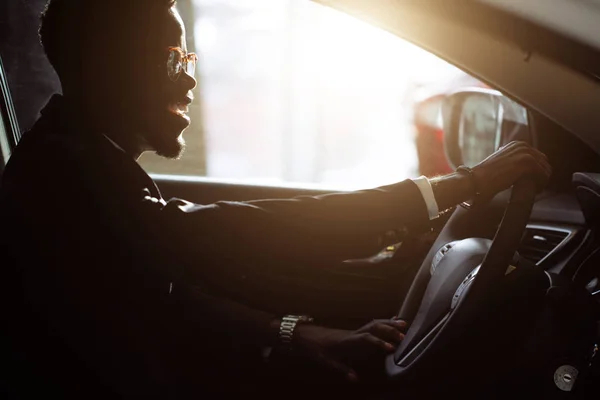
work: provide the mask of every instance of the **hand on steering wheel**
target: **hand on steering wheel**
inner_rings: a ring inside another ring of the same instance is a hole
[[[480,194],[483,199],[488,200],[498,193],[511,187],[515,182],[524,177],[535,181],[537,191],[541,191],[547,184],[552,172],[552,169],[549,163],[546,155],[524,142],[515,141],[507,144],[478,164],[472,168],[474,180]]]
[[[350,381],[358,380],[357,370],[365,360],[376,359],[380,364],[385,355],[393,353],[404,337],[404,331],[407,323],[398,319],[389,320],[374,320],[355,331],[328,328],[314,325],[299,325],[294,336],[294,346],[297,351],[336,373],[344,375]]]

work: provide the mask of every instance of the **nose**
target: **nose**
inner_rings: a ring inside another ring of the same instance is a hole
[[[182,71],[182,73],[179,78],[178,83],[183,86],[186,92],[194,89],[197,85],[197,81],[193,76],[189,75],[186,71]]]

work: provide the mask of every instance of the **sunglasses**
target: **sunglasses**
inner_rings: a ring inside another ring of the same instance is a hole
[[[182,49],[178,47],[170,47],[168,49],[167,72],[170,79],[175,83],[180,77],[184,70],[189,76],[194,77],[196,65],[199,57],[194,53],[184,53]]]

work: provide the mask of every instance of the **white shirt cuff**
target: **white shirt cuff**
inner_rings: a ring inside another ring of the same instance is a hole
[[[440,213],[438,205],[434,195],[432,187],[430,182],[424,175],[418,178],[412,180],[416,184],[420,191],[426,204],[430,220],[438,218]]]

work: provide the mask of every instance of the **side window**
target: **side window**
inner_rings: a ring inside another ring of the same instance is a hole
[[[200,55],[194,101],[190,109],[192,124],[184,133],[187,144],[185,153],[180,160],[167,160],[151,154],[143,155],[139,162],[150,174],[195,177],[259,184],[318,186],[328,189],[350,190],[380,185],[419,175],[435,176],[450,171],[443,147],[444,134],[441,124],[441,103],[446,93],[459,88],[485,85],[451,65],[420,48],[389,33],[309,0],[179,0],[178,5],[187,28],[188,47]],[[46,0],[0,1],[0,15],[12,16],[0,20],[0,54],[4,60],[13,101],[21,130],[29,129],[52,94],[60,91],[60,85],[40,46],[36,28]]]
[[[247,0],[242,2],[229,0],[190,0],[179,2],[188,30],[188,43],[200,56],[197,78],[196,101],[191,110],[192,125],[184,134],[187,144],[186,153],[178,160],[165,160],[148,153],[139,160],[147,171],[154,174],[198,176],[260,184],[315,185],[333,189],[354,189],[385,184],[421,174],[431,176],[449,172],[443,146],[440,107],[445,93],[458,88],[484,85],[460,70],[420,48],[391,34],[336,11],[307,0]]]
[[[29,0],[25,1],[13,0],[1,0],[0,8],[0,54],[2,58],[13,103],[21,131],[25,131],[31,128],[39,116],[39,112],[47,102],[52,94],[60,92],[60,84],[58,78],[46,57],[40,43],[37,28],[47,0]]]

